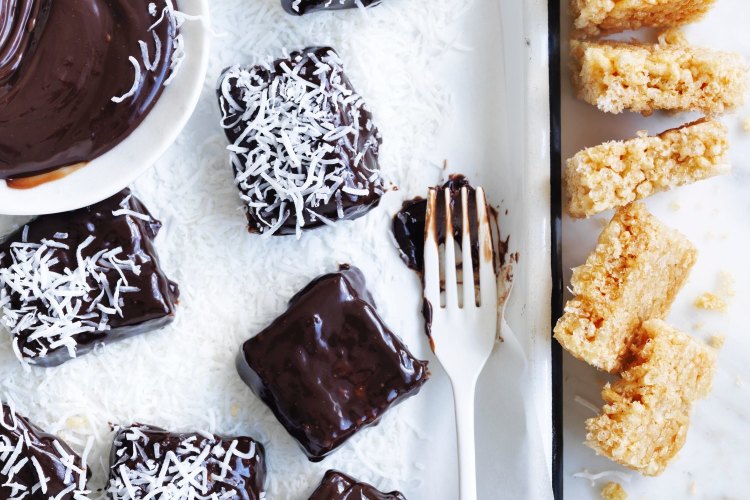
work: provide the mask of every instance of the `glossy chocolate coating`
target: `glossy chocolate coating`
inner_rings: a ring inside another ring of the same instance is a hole
[[[238,372],[251,389],[269,406],[279,421],[299,443],[312,462],[321,460],[361,429],[376,422],[388,408],[417,393],[428,377],[427,362],[415,359],[404,345],[383,323],[376,311],[372,298],[366,289],[363,275],[358,268],[343,266],[340,271],[316,278],[289,301],[289,309],[258,335],[245,342],[237,359]]]
[[[131,87],[136,73],[128,57],[141,61],[140,39],[148,45],[150,57],[154,58],[156,43],[148,29],[159,17],[149,14],[149,3],[154,2],[159,10],[164,6],[164,0],[0,0],[0,179],[16,178],[50,171],[57,168],[89,161],[105,153],[123,140],[142,122],[162,92],[164,80],[169,76],[174,30],[169,22],[163,22],[154,30],[161,42],[161,57],[156,69],[148,72],[142,71],[142,80],[134,96],[120,103],[111,102],[112,97],[124,95]]]
[[[405,201],[401,210],[394,216],[392,230],[403,261],[410,268],[420,273],[423,271],[424,259],[424,243],[427,203],[423,197]],[[463,225],[462,212],[461,189],[466,186],[468,193],[469,222],[472,246],[472,261],[476,267],[478,263],[478,235],[477,210],[475,190],[463,175],[451,175],[449,179],[438,192],[437,203],[436,231],[440,245],[445,242],[445,220],[446,212],[444,195],[442,189],[450,189],[451,195],[450,204],[454,238],[459,247],[462,243]]]
[[[281,0],[282,6],[287,13],[294,15],[303,15],[309,13],[321,11],[349,9],[358,7],[356,0]],[[381,0],[361,0],[362,5],[366,7],[379,4]]]
[[[85,354],[102,342],[109,343],[165,326],[173,320],[178,292],[177,284],[169,280],[161,269],[153,240],[162,224],[153,218],[143,204],[132,195],[128,188],[111,197],[94,205],[70,212],[41,216],[28,223],[28,241],[37,243],[43,239],[53,239],[55,233],[67,233],[67,238],[54,238],[70,246],[69,250],[55,248],[55,255],[60,261],[52,270],[73,269],[77,268],[76,249],[90,234],[96,238],[83,252],[83,257],[95,254],[98,250],[120,247],[140,265],[140,275],[128,270],[124,271],[130,285],[138,287],[140,291],[123,294],[123,316],[109,315],[110,330],[80,333],[76,336],[78,356]],[[34,364],[42,366],[56,366],[70,359],[67,349],[60,347],[49,350],[45,357],[33,358]],[[13,242],[22,241],[23,226],[0,242],[0,266],[5,267],[10,263],[9,247]],[[29,341],[27,332],[22,330],[18,335],[20,350],[26,348],[38,353],[44,339]],[[150,216],[150,221],[128,215],[113,216],[113,212],[122,208],[121,204],[129,196],[126,208]],[[18,308],[18,300],[11,294],[11,307]],[[100,294],[100,290],[94,285],[90,297]]]
[[[233,441],[237,441],[235,450],[249,458],[233,455],[228,464],[230,469],[222,480],[218,476],[222,473],[221,464],[224,459],[211,451],[202,463],[208,472],[207,491],[194,490],[204,498],[216,494],[218,499],[223,492],[235,491],[233,499],[242,500],[260,500],[266,477],[266,464],[264,446],[252,438],[244,436],[230,437],[216,436],[212,439],[200,433],[172,433],[158,427],[139,424],[119,429],[115,436],[110,455],[110,489],[120,476],[123,464],[127,470],[136,471],[142,468],[148,468],[146,461],[153,461],[152,467],[158,467],[160,471],[168,451],[174,453],[179,460],[195,459],[205,448],[214,449],[219,445],[226,453]],[[136,488],[138,499],[146,497],[150,492],[147,485],[141,485]],[[125,438],[134,428],[138,437],[135,441]],[[181,446],[186,440],[190,440],[190,447]],[[134,446],[137,451],[134,456]],[[254,448],[254,454],[249,452]]]
[[[402,493],[395,491],[387,493],[380,492],[370,484],[359,482],[344,473],[334,470],[329,470],[326,473],[320,485],[309,498],[309,500],[406,500]]]
[[[359,122],[354,124],[351,120],[350,112],[355,102],[340,106],[339,110],[330,120],[334,127],[350,126],[357,128],[358,134],[349,134],[328,143],[333,147],[333,151],[322,156],[323,161],[336,161],[344,166],[351,179],[364,182],[369,191],[367,195],[353,195],[338,189],[342,205],[343,219],[350,220],[363,216],[379,203],[381,195],[381,182],[373,183],[367,181],[378,168],[379,145],[382,141],[379,131],[372,123],[372,114],[366,106],[359,107]],[[331,47],[308,47],[301,51],[292,52],[288,58],[275,60],[270,71],[262,66],[256,66],[250,70],[256,72],[266,87],[271,86],[274,80],[280,78],[283,73],[282,66],[294,67],[299,61],[303,62],[299,75],[316,87],[320,86],[321,77],[313,73],[318,69],[314,61],[323,59],[329,52],[335,54]],[[233,145],[245,131],[247,122],[255,117],[249,116],[237,122],[241,113],[232,111],[227,103],[219,100],[229,123],[238,123],[233,127],[224,129],[228,139]],[[332,221],[339,220],[337,200],[335,196],[315,207],[314,211]],[[288,235],[296,233],[297,214],[293,211],[274,235]],[[259,232],[264,225],[249,210],[247,214],[250,232]],[[324,226],[324,222],[305,213],[303,230]],[[235,102],[243,104],[242,89],[237,87],[230,79],[231,94]],[[343,68],[337,68],[342,79],[342,86],[355,93],[353,85],[343,72]],[[221,88],[231,68],[227,68],[220,78],[217,94],[221,98]],[[257,143],[253,140],[246,140],[241,146],[253,149]],[[327,79],[326,89],[330,90],[330,83]],[[235,165],[235,176],[239,173]],[[290,166],[285,166],[288,170],[293,170]],[[274,200],[266,200],[269,204]]]
[[[4,499],[13,498],[13,489],[6,484],[17,483],[31,490],[39,481],[38,473],[32,462],[32,456],[38,462],[47,480],[47,493],[43,495],[40,491],[25,498],[36,499],[59,498],[63,500],[72,500],[76,492],[82,491],[77,487],[72,492],[56,497],[73,483],[78,485],[81,478],[79,473],[72,469],[70,477],[66,483],[66,467],[63,463],[64,456],[57,448],[55,443],[69,455],[73,457],[75,466],[80,469],[82,465],[81,459],[65,442],[50,434],[46,433],[27,419],[17,413],[13,414],[7,404],[2,404],[2,419],[0,423],[0,446],[10,446],[15,448],[19,441],[25,442],[14,464],[18,464],[24,459],[29,459],[10,480],[7,474],[0,473],[0,498]],[[6,461],[0,461],[0,469],[4,468]]]

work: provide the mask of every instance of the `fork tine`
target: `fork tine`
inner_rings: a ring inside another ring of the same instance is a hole
[[[439,257],[436,226],[436,210],[437,194],[435,188],[430,188],[428,194],[428,201],[426,214],[424,256],[424,296],[432,305],[434,309],[439,309],[440,305],[440,288]]]
[[[475,290],[474,274],[472,256],[471,231],[469,220],[469,212],[468,191],[467,187],[461,187],[462,216],[462,268],[463,290],[463,307],[466,308],[476,307]]]
[[[453,233],[452,212],[451,206],[452,198],[452,194],[450,189],[444,189],[445,205],[445,220],[444,267],[445,293],[445,303],[447,308],[454,307],[458,307],[456,266],[455,249],[455,242]]]
[[[480,293],[481,305],[485,307],[497,302],[497,285],[496,276],[494,268],[494,251],[488,213],[487,215],[486,198],[483,188],[478,187],[476,191],[477,202],[478,232],[479,263],[480,285]]]

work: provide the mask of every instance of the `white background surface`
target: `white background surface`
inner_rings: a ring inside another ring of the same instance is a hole
[[[540,0],[521,3],[496,0],[453,0],[436,0],[427,4],[410,0],[388,0],[375,9],[292,17],[283,12],[277,0],[214,0],[211,4],[215,32],[208,75],[196,113],[175,144],[135,186],[143,201],[165,225],[156,242],[166,272],[180,284],[182,294],[176,322],[166,329],[126,341],[56,368],[24,373],[14,360],[7,340],[0,343],[0,389],[17,401],[19,409],[45,428],[62,435],[78,448],[87,435],[96,434],[94,482],[102,484],[111,437],[107,423],[147,422],[180,431],[202,429],[228,434],[249,433],[265,443],[269,462],[269,499],[306,499],[328,468],[339,468],[387,491],[400,488],[410,500],[454,500],[456,480],[452,404],[448,383],[430,352],[419,312],[421,291],[418,278],[402,264],[389,236],[391,218],[404,199],[426,192],[426,187],[441,180],[444,159],[452,172],[464,172],[486,187],[490,201],[500,207],[502,232],[510,237],[511,251],[521,253],[506,319],[516,333],[526,359],[511,355],[510,338],[500,345],[480,383],[478,410],[480,498],[542,498],[549,490],[550,399],[549,334],[549,190],[546,3]],[[400,186],[365,218],[305,234],[299,242],[292,238],[261,239],[247,233],[230,169],[214,91],[215,82],[224,66],[315,44],[330,44],[341,53],[349,75],[374,112],[374,121],[384,135],[380,167]],[[347,261],[362,268],[383,318],[416,355],[430,359],[433,377],[420,394],[386,414],[379,425],[361,433],[323,463],[313,465],[235,373],[234,357],[241,343],[281,313],[292,294],[312,278]],[[12,219],[4,218],[0,224],[9,227]]]
[[[713,391],[709,398],[696,404],[686,444],[678,457],[661,477],[644,478],[597,456],[581,443],[585,440],[584,420],[594,414],[573,400],[576,394],[600,407],[599,393],[606,377],[566,354],[564,358],[564,472],[565,496],[569,499],[599,498],[599,489],[614,477],[602,478],[593,488],[589,482],[571,475],[586,469],[593,473],[609,470],[626,472],[631,481],[622,483],[632,498],[666,499],[681,498],[747,498],[750,480],[750,436],[747,427],[750,409],[750,363],[746,362],[750,346],[747,324],[747,308],[750,303],[750,267],[747,260],[750,240],[750,134],[742,129],[742,120],[750,117],[750,106],[721,118],[731,131],[733,170],[731,174],[655,196],[646,201],[651,211],[666,224],[683,232],[699,249],[698,261],[686,286],[679,294],[667,322],[704,340],[715,334],[726,335],[726,344],[720,353]],[[567,66],[567,35],[569,18],[563,13],[562,155],[565,160],[581,149],[608,140],[630,138],[640,129],[653,134],[691,120],[696,117],[688,114],[670,115],[656,113],[647,119],[635,114],[608,115],[573,97]],[[747,35],[746,21],[750,18],[750,3],[742,0],[718,0],[714,8],[704,20],[685,29],[690,43],[721,49],[738,51],[750,60],[750,39]],[[590,220],[574,221],[565,217],[563,224],[563,244],[565,283],[569,282],[570,268],[581,264],[593,248],[602,226],[612,215],[608,213]],[[707,291],[718,292],[721,272],[730,273],[736,280],[736,295],[728,300],[728,311],[723,313],[698,310],[692,305],[697,296]]]

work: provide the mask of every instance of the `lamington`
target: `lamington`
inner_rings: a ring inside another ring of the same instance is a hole
[[[333,470],[328,470],[319,486],[307,500],[406,500],[402,493],[395,491],[385,493],[378,490],[373,486],[369,484],[361,482],[339,471]]]
[[[83,458],[74,452],[67,443],[43,430],[15,411],[14,403],[7,401],[0,405],[0,499],[24,499],[89,500],[87,487],[88,473],[85,452]]]
[[[605,404],[601,415],[587,420],[587,445],[616,462],[646,475],[659,475],[683,446],[686,438],[692,406],[695,401],[706,397],[711,388],[716,356],[715,350],[658,320],[648,320],[639,328],[636,341],[631,348],[631,357],[619,381],[606,385],[602,394]]]
[[[640,135],[636,138],[624,141],[612,141],[582,150],[568,160],[565,172],[565,182],[570,216],[578,218],[588,217],[609,209],[618,208],[656,193],[725,173],[729,171],[729,145],[727,128],[717,120],[702,119],[651,137]]]
[[[708,115],[715,115],[740,107],[744,101],[747,67],[741,55],[735,53],[718,51],[672,42],[665,36],[658,44],[631,42],[570,40],[572,78],[578,97],[606,112],[615,114],[628,110],[648,115],[655,110],[680,111],[696,111]]]
[[[359,6],[364,7],[368,7],[378,5],[381,0],[280,0],[285,11],[290,14],[299,16],[315,12],[339,10],[355,8]]]
[[[577,35],[594,36],[609,32],[618,32],[638,29],[642,27],[661,28],[678,26],[694,22],[703,17],[714,4],[715,0],[571,0],[571,13],[574,20],[574,29]]]
[[[266,474],[266,465],[264,448],[260,443],[247,436],[223,437],[204,432],[192,433],[172,433],[158,427],[140,424],[117,429],[110,455],[110,475],[106,493],[114,500],[134,500],[158,498],[181,499],[244,500],[260,500],[265,498],[264,485]]]
[[[301,234],[302,230],[333,224],[337,220],[361,217],[377,204],[384,191],[384,183],[378,164],[381,135],[372,120],[371,112],[344,72],[343,61],[331,47],[310,47],[273,62],[252,67],[234,66],[226,69],[220,77],[217,93],[222,114],[221,124],[229,141],[230,160],[251,231],[265,235]]]
[[[696,259],[696,249],[682,234],[665,226],[649,213],[643,204],[637,202],[618,210],[600,236],[596,247],[583,265],[573,270],[571,284],[574,297],[566,303],[563,316],[559,319],[554,329],[554,336],[563,347],[574,356],[601,370],[614,373],[621,371],[640,324],[649,319],[664,319],[675,297],[685,282]]]
[[[0,241],[0,322],[11,333],[13,349],[20,360],[37,366],[54,366],[91,351],[98,345],[117,341],[167,325],[175,317],[178,288],[162,271],[153,241],[162,225],[129,190],[124,190],[102,202],[74,211],[40,216]]]
[[[320,461],[361,430],[376,423],[386,411],[417,393],[429,377],[427,362],[416,359],[402,342],[384,323],[377,312],[361,271],[345,264],[339,271],[316,278],[290,300],[288,309],[267,327],[242,345],[236,363],[239,376],[270,409],[281,424],[298,443],[311,461]]]

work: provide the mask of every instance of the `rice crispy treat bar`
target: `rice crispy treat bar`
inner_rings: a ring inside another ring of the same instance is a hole
[[[718,121],[704,119],[649,137],[644,135],[625,141],[612,141],[582,150],[567,161],[565,180],[568,197],[568,211],[572,217],[583,218],[642,199],[655,193],[691,183],[724,173],[729,170],[727,128]]]
[[[564,313],[555,326],[554,335],[560,344],[574,356],[600,369],[613,373],[620,372],[641,323],[649,319],[664,319],[677,293],[683,285],[696,259],[696,251],[692,244],[680,233],[663,225],[640,203],[634,203],[618,210],[600,236],[596,247],[583,265],[573,270],[571,285],[575,297],[566,303]]]
[[[586,36],[596,36],[603,32],[616,32],[638,29],[642,27],[667,27],[681,25],[697,21],[706,14],[716,0],[571,0],[571,12],[574,19],[574,27],[576,34]]]
[[[571,40],[570,45],[573,82],[579,97],[605,112],[618,114],[625,110],[649,114],[656,110],[685,111],[699,111],[709,115],[720,114],[743,104],[746,81],[746,65],[741,55],[668,42],[668,38],[664,36],[659,44],[628,43],[611,41],[587,41]]]
[[[613,384],[607,384],[601,394],[605,402],[602,414],[586,421],[587,437],[586,444],[596,451],[618,463],[647,475],[659,475],[684,445],[692,406],[695,400],[706,397],[710,389],[715,363],[715,352],[704,344],[658,320],[644,322],[639,332],[639,339],[633,350],[634,356],[628,369],[622,373],[622,378]]]

